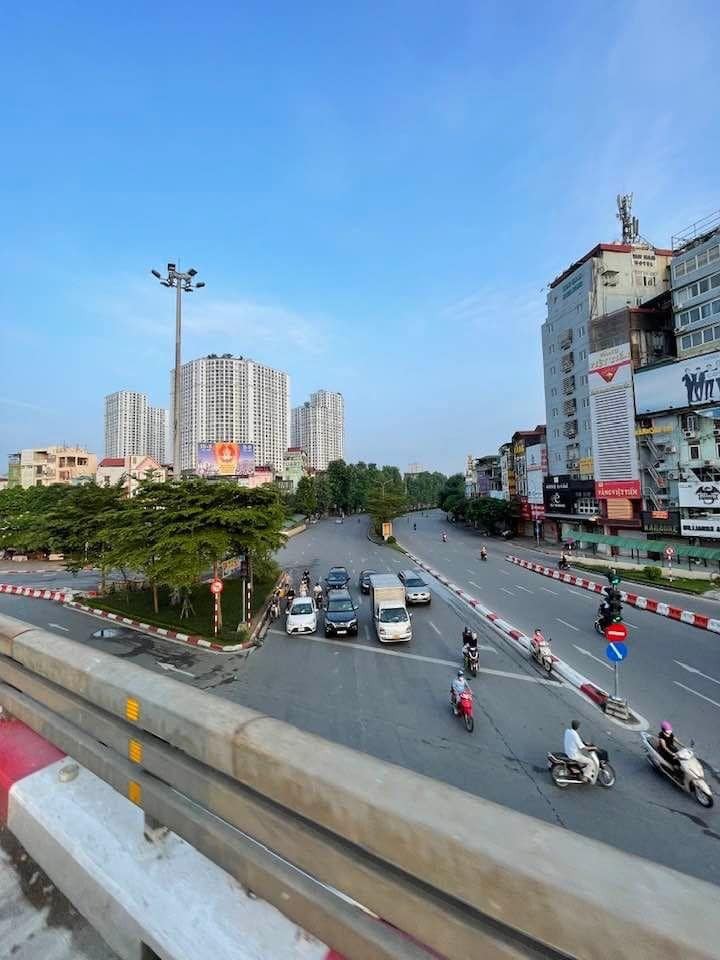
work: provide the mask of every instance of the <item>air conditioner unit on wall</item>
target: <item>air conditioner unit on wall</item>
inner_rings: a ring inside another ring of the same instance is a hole
[[[695,437],[695,431],[691,430],[685,430],[684,432],[684,436],[689,439],[691,439]]]

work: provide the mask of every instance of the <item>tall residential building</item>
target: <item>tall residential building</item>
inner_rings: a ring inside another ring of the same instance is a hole
[[[284,457],[289,445],[289,378],[287,374],[246,358],[212,354],[183,364],[181,371],[181,399],[180,424],[181,470],[196,470],[198,466],[198,445],[204,443],[240,443],[254,445],[254,462],[260,466],[271,465],[276,473],[282,473]]]
[[[49,486],[55,484],[70,484],[95,477],[97,466],[97,456],[82,447],[59,445],[42,448],[24,449],[8,457],[8,487],[21,486],[25,488],[35,486]]]
[[[158,407],[148,407],[147,420],[147,455],[160,464],[167,463],[167,441],[169,425],[169,415],[167,409]]]
[[[542,327],[542,337],[547,431],[548,471],[550,475],[567,475],[572,479],[593,478],[593,445],[588,378],[589,334],[591,321],[627,307],[637,307],[668,289],[672,250],[654,248],[638,238],[636,219],[628,224],[620,201],[626,198],[618,198],[623,226],[623,242],[597,245],[551,282],[547,298],[547,318]]]
[[[105,397],[105,456],[111,458],[122,458],[132,456],[151,456],[160,463],[164,463],[166,459],[166,438],[168,426],[168,413],[166,409],[149,406],[147,395],[132,391],[118,391]]]
[[[292,410],[292,445],[302,448],[307,454],[310,467],[316,470],[326,470],[330,462],[344,458],[344,403],[342,394],[323,390],[319,390],[311,394],[309,400]]]

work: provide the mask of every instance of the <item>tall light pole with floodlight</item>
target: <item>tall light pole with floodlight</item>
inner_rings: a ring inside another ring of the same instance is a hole
[[[163,277],[159,271],[153,269],[150,273],[158,279],[163,286],[176,289],[175,365],[174,372],[173,413],[173,473],[175,479],[179,479],[181,474],[180,457],[180,417],[181,395],[181,330],[182,308],[182,292],[189,293],[206,286],[204,282],[195,282],[194,279],[198,271],[191,267],[187,272],[180,272],[174,263],[167,263],[167,277]]]

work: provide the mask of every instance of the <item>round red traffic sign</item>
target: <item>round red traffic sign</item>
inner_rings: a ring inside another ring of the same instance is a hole
[[[224,587],[222,580],[218,579],[214,579],[210,584],[210,589],[211,593],[215,594],[219,594],[223,591]]]
[[[668,559],[672,559],[675,554],[675,549],[669,546],[665,548],[665,557]]]
[[[627,627],[622,623],[608,625],[605,629],[605,636],[609,643],[622,642],[626,640],[628,634]]]

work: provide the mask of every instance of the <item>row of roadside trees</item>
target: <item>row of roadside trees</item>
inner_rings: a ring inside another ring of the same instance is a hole
[[[326,472],[304,477],[300,480],[294,499],[294,509],[308,516],[332,511],[340,513],[369,512],[377,527],[411,509],[428,508],[438,505],[440,492],[446,479],[442,473],[426,472],[403,477],[396,466],[379,466],[373,463],[347,463],[341,459],[330,463]]]
[[[103,583],[110,569],[141,573],[152,588],[155,613],[158,609],[158,589],[164,587],[185,593],[200,583],[204,575],[225,559],[242,554],[255,563],[269,562],[272,553],[284,542],[281,532],[286,513],[280,493],[275,486],[246,489],[229,482],[210,483],[199,478],[175,483],[144,482],[136,496],[128,500],[120,486],[106,487],[91,483],[76,486],[58,485],[25,489],[13,488],[0,492],[0,547],[27,552],[42,551],[64,553],[69,570],[77,570],[89,565],[100,569]]]
[[[439,494],[438,505],[455,519],[468,521],[491,534],[498,533],[512,525],[513,509],[509,501],[483,496],[469,498],[465,497],[465,481],[462,474],[455,474],[448,478]]]

